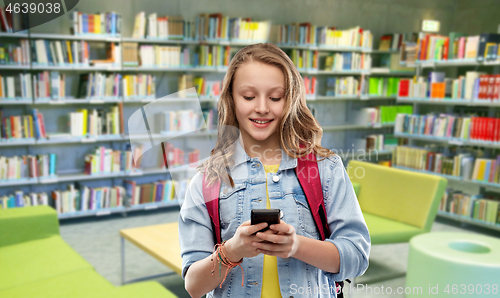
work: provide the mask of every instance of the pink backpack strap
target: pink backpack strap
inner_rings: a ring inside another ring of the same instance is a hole
[[[212,227],[214,232],[214,239],[218,245],[222,243],[221,238],[221,230],[219,208],[219,193],[221,184],[220,179],[210,186],[207,185],[205,174],[204,174],[202,183],[203,195],[206,207],[212,223]]]
[[[318,231],[319,231],[322,240],[324,240],[331,235],[328,225],[321,182],[318,165],[314,152],[312,152],[305,157],[298,158],[298,163],[295,169],[297,177],[306,197]]]

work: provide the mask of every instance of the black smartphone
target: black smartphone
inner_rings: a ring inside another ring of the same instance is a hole
[[[258,224],[263,222],[267,222],[269,224],[263,229],[259,232],[263,232],[268,230],[270,225],[275,224],[279,224],[280,222],[280,209],[252,209],[251,212],[251,225],[253,225]]]

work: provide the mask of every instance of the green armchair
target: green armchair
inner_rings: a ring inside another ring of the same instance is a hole
[[[35,206],[0,210],[0,229],[1,233],[0,242],[0,298],[38,297],[137,297],[142,294],[148,297],[177,297],[156,282],[137,283],[120,287],[114,286],[96,272],[93,267],[71,248],[59,235],[59,225],[56,210],[46,206]]]
[[[446,188],[447,180],[437,176],[407,171],[378,165],[371,163],[353,160],[348,163],[347,171],[355,189],[362,212],[369,230],[372,244],[383,244],[409,242],[412,237],[420,234],[430,232],[431,228],[436,216],[440,201]]]

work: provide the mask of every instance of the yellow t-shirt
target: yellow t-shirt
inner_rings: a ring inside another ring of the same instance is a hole
[[[280,290],[278,270],[277,263],[277,258],[274,256],[264,255],[263,274],[262,289],[261,294],[261,298],[271,298],[282,297]],[[264,165],[264,167],[267,177],[267,173],[275,173],[279,170],[279,165]],[[267,185],[267,179],[266,182],[266,196],[267,194],[266,208],[269,209],[271,208],[270,203]]]

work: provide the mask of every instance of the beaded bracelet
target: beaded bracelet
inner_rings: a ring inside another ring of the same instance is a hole
[[[217,244],[214,246],[214,250],[211,257],[211,260],[213,264],[211,272],[212,276],[215,271],[215,264],[213,256],[215,254],[219,264],[219,278],[221,275],[221,268],[223,263],[226,267],[226,271],[225,276],[223,280],[220,285],[220,288],[222,288],[222,284],[225,280],[229,271],[228,269],[231,269],[237,266],[240,266],[242,273],[242,282],[241,286],[243,287],[244,276],[244,272],[242,267],[241,264],[243,262],[243,258],[239,261],[235,263],[236,262],[231,262],[227,257],[224,251],[224,245],[226,241],[225,241],[221,243],[223,244]]]

